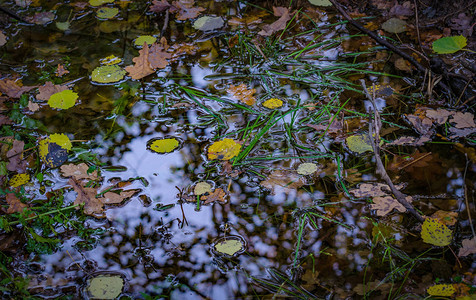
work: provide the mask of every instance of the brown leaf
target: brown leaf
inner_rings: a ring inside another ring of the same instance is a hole
[[[92,173],[88,173],[89,166],[85,163],[81,163],[77,165],[73,164],[62,165],[60,168],[60,171],[63,177],[72,177],[76,180],[86,179],[90,180],[94,180],[98,179],[98,175],[96,170],[95,169]]]
[[[152,4],[149,8],[150,11],[155,12],[161,12],[171,7],[171,5],[165,0],[157,1],[159,0],[153,0],[152,3]]]
[[[372,199],[373,203],[371,204],[370,208],[377,211],[377,216],[384,216],[391,212],[394,208],[401,212],[405,212],[406,210],[407,209],[394,198],[391,196],[385,196],[383,197],[375,197]],[[406,197],[407,202],[411,202],[412,199],[410,195]]]
[[[64,70],[64,66],[60,64],[58,64],[57,69],[55,75],[58,77],[62,77],[64,75],[69,73],[69,71],[65,69]]]
[[[12,171],[16,171],[18,172],[26,170],[27,163],[23,158],[22,152],[23,152],[24,147],[24,143],[23,141],[13,140],[12,145],[13,143],[12,148],[6,153],[8,160],[7,170]]]
[[[451,123],[455,123],[455,127],[460,129],[463,128],[472,128],[476,127],[473,114],[472,114],[468,112],[465,113],[461,112],[456,112],[450,121]]]
[[[204,204],[208,204],[214,202],[219,202],[224,203],[226,202],[225,198],[226,194],[221,188],[216,188],[212,193],[208,195],[204,195],[200,197],[200,200],[205,200]]]
[[[251,106],[252,105],[256,102],[256,98],[253,96],[256,92],[256,88],[255,90],[254,88],[250,90],[246,85],[246,84],[243,83],[237,86],[231,85],[227,92],[233,96],[233,97],[241,102]]]
[[[36,88],[36,86],[23,86],[20,79],[13,80],[6,78],[1,80],[0,81],[0,92],[1,92],[12,98],[20,98],[20,96],[24,93],[29,91],[32,89]]]
[[[264,36],[269,36],[280,30],[282,30],[286,28],[286,24],[291,18],[288,8],[282,7],[273,7],[273,11],[275,16],[280,16],[280,18],[276,21],[271,24],[268,24],[264,25],[262,29],[258,34]]]
[[[0,46],[2,46],[6,44],[7,40],[7,38],[4,33],[0,31]]]
[[[297,174],[298,173],[282,170],[276,170],[269,174],[267,180],[261,181],[260,185],[266,188],[271,190],[272,194],[276,194],[280,188],[284,188],[284,193],[288,193],[304,185],[304,182],[302,181],[302,177]]]
[[[41,100],[46,101],[54,94],[68,89],[68,87],[64,85],[56,85],[51,82],[51,81],[47,81],[43,86],[38,87],[39,94],[36,95],[37,100]]]
[[[406,1],[401,5],[397,3],[390,9],[390,16],[397,16],[404,17],[413,16],[415,13],[413,9],[412,5],[410,1]]]
[[[104,212],[103,203],[100,199],[96,198],[97,190],[94,188],[82,187],[81,183],[72,178],[70,178],[68,182],[78,194],[73,204],[84,204],[83,210],[84,214],[99,217],[104,217]]]
[[[194,7],[194,1],[173,1],[171,9],[170,7],[170,12],[177,13],[176,16],[177,20],[184,20],[196,18],[200,13],[206,9],[199,7]]]
[[[7,193],[6,196],[6,200],[9,205],[8,209],[7,210],[7,214],[15,213],[19,213],[23,212],[23,209],[27,207],[28,207],[28,205],[21,202],[21,200],[14,195],[16,194],[11,193]]]
[[[439,211],[437,211],[431,215],[431,218],[437,219],[446,225],[450,225],[451,226],[456,224],[458,213],[449,211],[437,210]]]
[[[402,71],[405,71],[411,73],[412,69],[412,67],[410,63],[406,60],[402,58],[398,58],[395,62],[394,64],[396,68]]]
[[[129,190],[120,190],[119,194],[114,191],[111,191],[107,192],[100,198],[103,203],[106,204],[118,204],[131,197],[139,191],[141,191],[137,189],[133,189]]]
[[[149,51],[149,55],[148,60],[151,67],[151,68],[155,69],[160,68],[164,68],[170,63],[166,60],[171,58],[172,54],[165,51],[169,48],[169,47],[165,38],[164,36],[160,41],[160,43],[154,43],[151,47]]]
[[[430,138],[429,137],[423,136],[419,138],[418,139],[413,137],[404,136],[395,140],[390,143],[387,144],[390,145],[405,145],[416,146],[420,146],[429,141],[430,141]]]
[[[353,189],[349,190],[349,192],[358,198],[367,197],[382,197],[386,196],[390,193],[390,189],[388,185],[379,183],[362,183],[357,189]],[[398,184],[397,189],[401,189],[404,185],[399,185]]]
[[[443,109],[439,108],[435,110],[430,109],[426,110],[426,117],[427,117],[433,120],[433,122],[434,122],[441,125],[445,123],[448,119],[448,117],[456,113]]]
[[[36,103],[35,103],[30,100],[28,103],[28,107],[27,105],[28,109],[32,112],[35,112],[39,110],[40,106]]]
[[[462,248],[460,248],[458,255],[460,257],[461,257],[476,253],[476,237],[471,238],[473,239],[464,239],[462,242]]]
[[[144,44],[143,49],[139,51],[139,57],[137,57],[133,58],[133,63],[134,61],[135,65],[128,66],[124,69],[128,72],[132,79],[140,79],[154,73],[154,70],[150,67],[149,58],[149,48],[146,42],[144,42]]]

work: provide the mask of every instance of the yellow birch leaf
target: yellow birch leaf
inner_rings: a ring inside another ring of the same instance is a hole
[[[65,90],[51,95],[48,101],[48,105],[53,108],[64,109],[68,109],[74,106],[78,98],[78,94],[70,90]]]
[[[262,105],[267,108],[271,109],[275,109],[283,106],[283,101],[279,99],[275,98],[271,98],[271,99],[266,100]]]
[[[427,293],[432,296],[449,297],[453,295],[456,291],[453,285],[451,284],[437,284],[432,286],[427,289]]]
[[[437,219],[431,218],[426,218],[422,226],[421,236],[424,242],[437,246],[446,246],[450,244],[452,240],[452,232],[447,226]]]
[[[179,148],[180,143],[178,139],[174,138],[159,138],[157,139],[152,139],[148,141],[147,145],[147,149],[153,152],[161,154],[168,153],[169,153]]]
[[[227,138],[220,141],[218,141],[212,144],[208,149],[208,159],[212,160],[215,159],[224,160],[228,160],[238,155],[240,151],[241,147],[241,145],[233,140],[228,138]]]
[[[12,187],[18,187],[25,184],[29,182],[30,178],[30,175],[28,174],[17,174],[13,176],[9,182],[9,185]]]

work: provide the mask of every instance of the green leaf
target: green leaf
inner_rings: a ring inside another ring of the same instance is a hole
[[[134,41],[134,45],[138,47],[142,47],[144,45],[144,41],[145,42],[149,45],[153,44],[157,39],[156,37],[149,35],[144,35],[137,37],[138,38]]]
[[[94,69],[92,73],[91,78],[93,82],[102,83],[115,83],[123,79],[127,72],[117,65],[109,65],[107,66],[101,66]]]
[[[360,135],[355,135],[347,137],[346,140],[348,148],[352,151],[361,154],[367,151],[373,151],[370,138],[367,134],[358,134]]]
[[[101,19],[109,19],[113,18],[119,13],[119,9],[114,7],[100,7],[96,12],[96,16]]]
[[[92,6],[98,6],[109,3],[112,3],[116,0],[89,0],[89,4]]]
[[[231,256],[243,250],[243,244],[240,240],[236,239],[226,239],[222,241],[215,244],[215,250],[220,253],[229,255]]]
[[[438,54],[449,54],[454,53],[462,49],[467,45],[467,41],[466,37],[460,35],[460,36],[443,37],[433,42],[432,47],[434,52]]]
[[[48,105],[53,108],[64,109],[68,109],[74,106],[78,98],[78,94],[70,90],[65,90],[51,95],[48,101]]]
[[[313,5],[317,6],[321,6],[325,7],[332,6],[332,3],[328,0],[309,0],[309,2]]]
[[[205,31],[211,31],[223,27],[224,23],[223,19],[221,17],[217,17],[203,16],[198,19],[194,22],[193,27],[198,30]]]

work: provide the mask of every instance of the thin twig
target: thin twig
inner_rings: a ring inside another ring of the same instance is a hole
[[[376,162],[377,168],[376,172],[382,177],[389,187],[398,202],[405,207],[407,211],[413,215],[419,222],[423,222],[424,220],[422,216],[418,213],[411,203],[406,200],[407,195],[404,194],[397,189],[386,171],[379,153],[380,151],[379,147],[381,123],[380,116],[375,103],[375,97],[370,95],[365,85],[365,81],[361,80],[362,86],[366,95],[371,102],[373,106],[374,118],[369,124],[369,136],[374,154]]]
[[[476,234],[473,226],[469,204],[468,198],[467,187],[465,180],[466,180],[466,175],[468,167],[470,163],[469,158],[468,160],[467,154],[465,154],[466,158],[466,164],[464,173],[463,177],[464,195],[466,208],[468,216],[468,218],[471,230],[472,230],[473,237],[476,238]]]

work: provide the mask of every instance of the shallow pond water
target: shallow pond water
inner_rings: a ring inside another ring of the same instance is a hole
[[[90,236],[81,236],[59,224],[52,223],[61,242],[49,253],[26,252],[23,246],[8,252],[15,275],[29,279],[27,289],[31,295],[45,299],[88,297],[87,284],[96,275],[119,275],[125,282],[120,298],[218,299],[287,297],[300,298],[421,297],[434,282],[454,282],[458,276],[470,281],[476,265],[470,256],[461,259],[452,254],[455,245],[439,248],[423,242],[418,233],[421,225],[410,215],[395,211],[378,217],[369,197],[357,198],[348,192],[363,183],[381,182],[375,171],[375,159],[372,151],[357,154],[348,148],[345,138],[354,134],[368,132],[369,104],[362,95],[359,79],[365,79],[368,85],[389,83],[393,90],[405,85],[404,78],[378,70],[373,56],[363,51],[357,55],[340,42],[353,39],[331,9],[306,5],[295,23],[280,36],[257,36],[257,24],[274,22],[280,17],[246,2],[197,1],[193,6],[205,8],[201,14],[221,16],[228,21],[226,26],[207,33],[192,28],[194,17],[180,21],[179,14],[192,9],[152,11],[149,1],[116,1],[103,7],[119,8],[119,15],[107,20],[96,18],[96,6],[77,1],[66,2],[34,1],[22,8],[12,2],[5,3],[25,18],[49,11],[55,15],[44,24],[7,23],[3,31],[8,37],[8,43],[2,47],[1,74],[21,77],[24,86],[71,83],[69,88],[79,94],[79,101],[70,109],[58,110],[35,98],[36,91],[32,90],[26,99],[39,104],[39,111],[22,110],[27,118],[12,127],[11,132],[29,130],[30,142],[55,133],[67,134],[73,143],[67,164],[84,162],[102,172],[95,182],[98,193],[110,186],[137,191],[118,205],[108,205],[98,214],[84,218],[83,227],[101,230]],[[471,229],[466,207],[470,203],[474,218],[474,202],[467,194],[474,191],[474,162],[464,160],[468,147],[459,148],[449,142],[387,148],[385,164],[395,182],[405,184],[404,192],[414,196],[414,204],[424,216],[439,210],[459,212],[455,238],[467,237]],[[128,76],[120,83],[102,84],[91,82],[91,74],[103,58],[113,54],[122,59],[121,68],[133,65],[142,50],[134,45],[135,38],[146,34],[165,38],[171,46],[167,65],[137,80]],[[21,192],[30,200],[47,201],[55,191],[64,195],[64,206],[74,204],[79,192],[60,168],[47,168],[38,160],[27,169],[33,174],[42,173],[43,180],[32,179]],[[403,89],[379,100],[379,107],[387,129],[386,142],[415,132],[402,115],[413,113],[414,94]],[[238,141],[247,153],[230,161],[210,158],[210,145],[226,138]],[[160,154],[149,149],[150,140],[175,137],[181,145],[171,152]],[[198,182],[209,182],[213,191],[222,190],[223,194],[208,205],[193,192]],[[230,87],[245,84],[247,92],[255,88],[256,103],[251,105],[241,102],[229,92]],[[228,240],[242,241],[242,248],[229,255],[217,251],[217,243]],[[271,98],[280,98],[285,104],[276,110],[263,107],[261,103]],[[307,175],[296,173],[301,163],[315,163],[318,169]],[[58,64],[65,66],[70,72],[60,77],[54,75]],[[57,27],[68,20],[70,24],[66,31]],[[336,118],[342,125],[333,127],[328,123]],[[253,16],[262,18],[255,26]],[[71,218],[80,218],[80,209]]]

